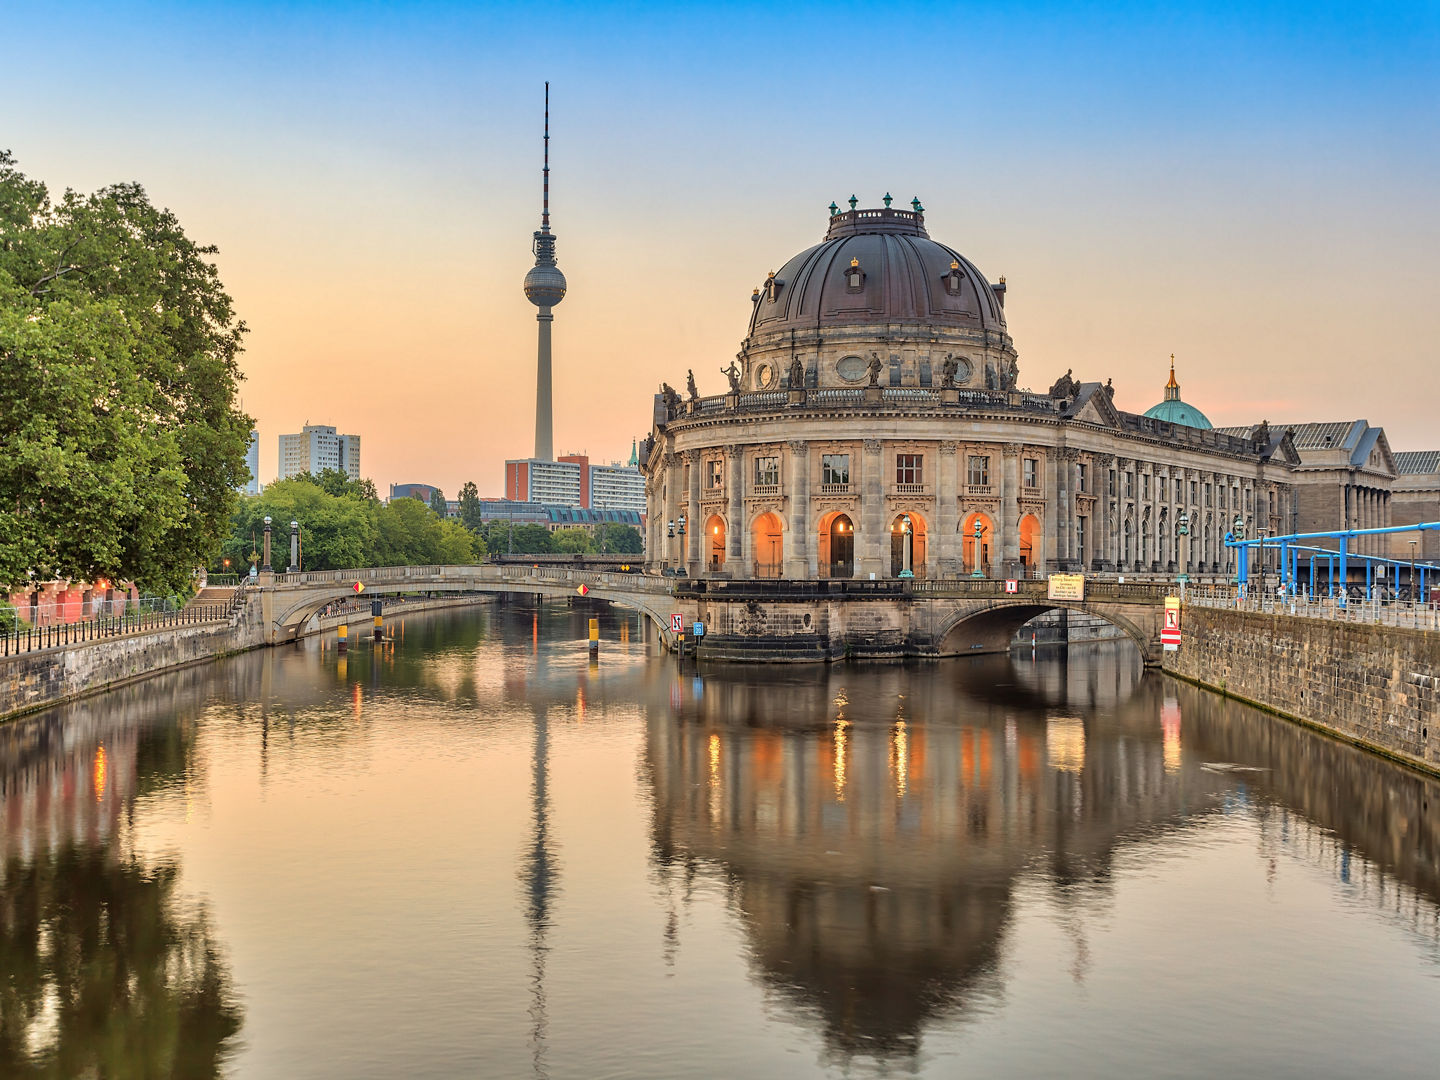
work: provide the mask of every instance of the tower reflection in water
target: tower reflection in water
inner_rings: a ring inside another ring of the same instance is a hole
[[[699,680],[683,677],[652,698],[644,756],[654,798],[653,851],[660,874],[671,880],[718,868],[746,937],[755,973],[779,1000],[820,1027],[832,1056],[906,1057],[917,1052],[925,1027],[985,1013],[1004,996],[1003,950],[1021,890],[1038,888],[1053,901],[1071,940],[1073,978],[1087,973],[1084,912],[1109,902],[1112,873],[1127,847],[1149,852],[1229,811],[1258,814],[1266,842],[1314,865],[1362,856],[1378,896],[1407,890],[1407,924],[1435,948],[1437,813],[1430,809],[1435,786],[1293,726],[1143,671],[1130,648],[1101,646],[1074,666],[1001,657],[913,668],[841,668],[825,671],[710,670]],[[1389,785],[1375,784],[1376,768],[1394,774]],[[1245,763],[1242,770],[1216,768],[1214,763]]]

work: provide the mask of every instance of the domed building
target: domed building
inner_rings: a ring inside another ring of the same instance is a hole
[[[887,195],[883,208],[841,210],[832,203],[824,239],[769,272],[750,298],[749,327],[735,362],[723,369],[729,392],[701,397],[691,372],[685,398],[665,384],[655,399],[654,428],[639,454],[647,490],[647,560],[650,571],[736,579],[1019,577],[1059,570],[1202,575],[1229,572],[1223,537],[1238,516],[1250,527],[1284,531],[1293,517],[1292,468],[1298,459],[1287,433],[1272,438],[1266,425],[1245,437],[1214,431],[1199,411],[1167,393],[1158,415],[1135,415],[1116,408],[1111,384],[1059,376],[1045,393],[1021,388],[1018,355],[1005,318],[1006,283],[992,281],[956,249],[930,238],[919,199],[897,210]],[[1183,545],[1176,525],[1183,514],[1191,527]]]
[[[1190,427],[1207,430],[1214,427],[1203,412],[1182,400],[1180,396],[1180,387],[1175,377],[1174,357],[1172,353],[1169,379],[1165,387],[1163,400],[1144,412],[1143,416]]]

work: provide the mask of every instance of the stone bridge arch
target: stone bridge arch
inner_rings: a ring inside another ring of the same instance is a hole
[[[1010,601],[998,600],[963,603],[940,617],[933,635],[937,655],[950,656],[1009,651],[1015,633],[1029,620],[1047,612],[1063,608],[1096,616],[1118,628],[1137,645],[1147,666],[1159,665],[1161,653],[1159,634],[1162,614],[1150,605],[1032,599]]]

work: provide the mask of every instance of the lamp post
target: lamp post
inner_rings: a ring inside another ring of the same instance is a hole
[[[1180,568],[1176,580],[1180,587],[1180,596],[1183,601],[1185,590],[1185,586],[1189,579],[1187,571],[1189,560],[1189,527],[1190,521],[1188,513],[1183,509],[1177,518],[1177,534],[1181,551]]]
[[[291,531],[290,546],[290,564],[287,569],[287,573],[296,573],[299,569],[299,522],[293,519],[290,524]]]
[[[667,538],[672,541],[676,535],[675,530],[675,521],[672,519],[667,522]],[[668,566],[671,556],[673,556],[673,544],[667,544],[667,554],[666,565]]]
[[[1418,539],[1412,539],[1408,541],[1411,547],[1411,552],[1409,582],[1410,599],[1413,608],[1417,600],[1415,566],[1416,552],[1418,543]]]
[[[1237,585],[1242,593],[1248,578],[1248,559],[1246,555],[1247,549],[1242,545],[1246,538],[1246,530],[1243,518],[1238,513],[1232,525],[1232,537],[1237,543],[1234,554],[1235,562],[1235,574],[1233,583]]]
[[[263,519],[263,561],[260,569],[265,572],[272,572],[271,553],[272,519],[266,515]]]
[[[983,527],[981,519],[977,516],[973,530],[974,546],[975,568],[971,576],[977,579],[985,577],[982,567],[982,547]]]
[[[912,569],[913,550],[912,543],[912,525],[909,513],[901,515],[902,551],[902,569],[899,575],[900,578],[909,579],[914,577]]]
[[[680,557],[679,562],[681,569],[688,573],[687,567],[688,563],[687,554],[685,546],[686,524],[686,515],[681,514],[677,523],[677,534],[679,538]]]

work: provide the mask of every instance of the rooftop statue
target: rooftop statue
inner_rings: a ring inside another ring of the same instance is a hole
[[[729,381],[730,393],[737,394],[740,392],[740,372],[733,360],[726,369],[721,369],[721,373],[725,375]]]
[[[958,366],[953,358],[953,354],[947,354],[941,365],[941,384],[942,388],[954,388]]]
[[[1067,372],[1056,381],[1049,390],[1049,397],[1058,400],[1066,399],[1074,396],[1078,390],[1078,384],[1073,378],[1073,369],[1067,369]]]
[[[790,367],[790,389],[804,389],[805,374],[804,363],[797,357],[792,360]]]
[[[689,369],[687,376],[687,390],[690,400],[695,400],[699,397],[693,369]]]
[[[662,382],[661,395],[668,411],[672,413],[678,411],[680,400],[678,393],[667,383]]]
[[[879,383],[879,376],[883,366],[878,356],[878,353],[872,352],[870,361],[867,367],[867,372],[869,381],[868,385],[872,387],[878,387]]]

